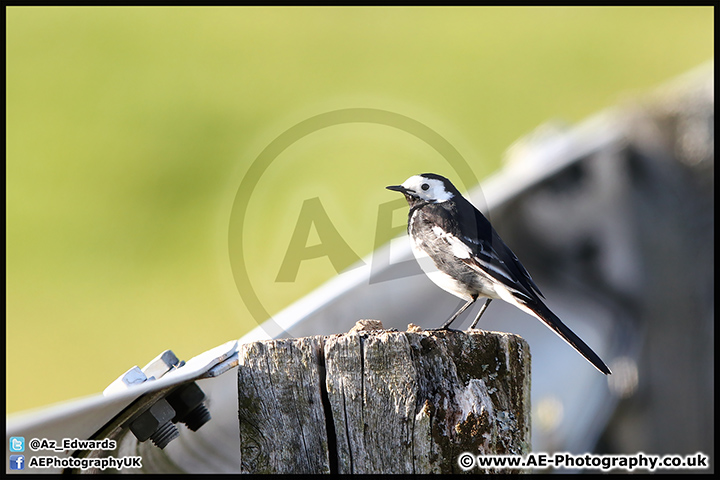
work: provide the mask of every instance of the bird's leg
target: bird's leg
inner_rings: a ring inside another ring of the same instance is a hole
[[[474,328],[477,324],[480,318],[483,314],[492,300],[493,299],[489,298],[485,301],[484,305],[481,308],[478,314],[469,328],[470,329],[474,329]]]
[[[440,328],[440,330],[448,329],[448,328],[453,321],[463,312],[471,305],[476,301],[477,297],[478,296],[474,296],[464,305],[446,322]]]

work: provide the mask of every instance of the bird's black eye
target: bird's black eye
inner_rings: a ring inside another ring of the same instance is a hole
[[[421,185],[422,190],[424,190],[425,191],[429,189],[429,185],[426,183],[425,183]]]

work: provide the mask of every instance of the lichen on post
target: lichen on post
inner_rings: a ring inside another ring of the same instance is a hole
[[[426,331],[411,327],[407,332],[387,331],[376,326],[355,328],[351,333],[332,336],[258,342],[244,346],[240,353],[239,382],[242,469],[246,472],[323,473],[448,473],[463,471],[458,464],[459,454],[527,454],[530,446],[530,355],[527,343],[517,335],[475,330],[467,332],[450,330]]]

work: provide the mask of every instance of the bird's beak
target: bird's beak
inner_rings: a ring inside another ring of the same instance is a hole
[[[386,189],[400,192],[404,194],[407,193],[407,189],[405,188],[401,185],[395,185],[393,186],[387,186]]]

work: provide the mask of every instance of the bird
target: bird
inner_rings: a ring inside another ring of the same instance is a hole
[[[474,328],[493,299],[500,299],[537,318],[558,335],[603,374],[608,375],[612,372],[596,353],[554,314],[544,303],[542,293],[518,258],[500,237],[485,216],[468,201],[446,177],[432,173],[413,175],[400,185],[392,185],[385,188],[404,194],[409,206],[407,230],[414,255],[424,273],[440,288],[466,301],[439,329],[446,329],[480,297],[487,299],[469,329]]]

